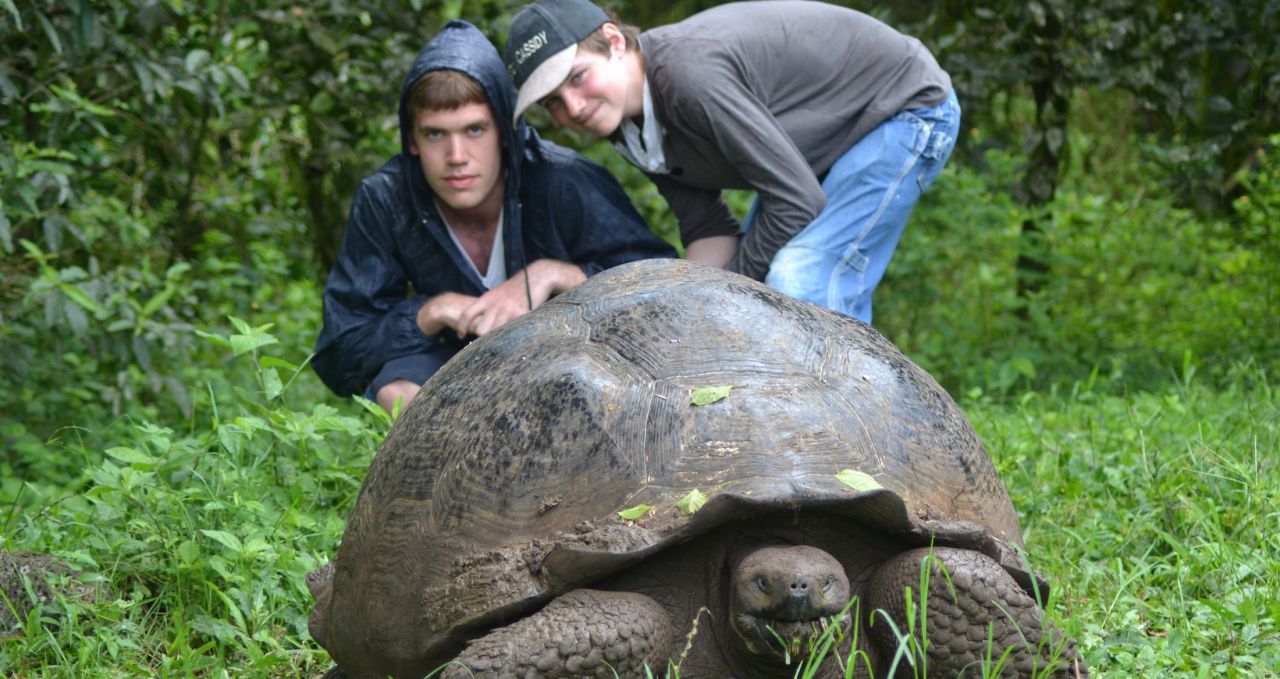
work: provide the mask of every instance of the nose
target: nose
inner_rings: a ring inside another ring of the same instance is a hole
[[[447,156],[448,162],[452,164],[462,164],[467,161],[467,157],[465,149],[465,140],[458,136],[451,136],[448,143]]]
[[[585,107],[585,99],[574,93],[566,91],[562,95],[562,101],[566,112],[570,118],[576,119]]]

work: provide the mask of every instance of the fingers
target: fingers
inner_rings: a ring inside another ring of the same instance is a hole
[[[478,298],[459,293],[445,292],[430,299],[419,309],[417,323],[421,331],[426,335],[433,336],[438,334],[447,327],[456,329],[461,313]]]
[[[456,328],[461,338],[469,335],[482,336],[498,328],[527,311],[528,307],[521,275],[501,284],[483,295],[462,311]]]

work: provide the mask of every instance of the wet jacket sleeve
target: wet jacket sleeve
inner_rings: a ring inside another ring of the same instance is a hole
[[[337,260],[329,276],[324,293],[323,327],[311,364],[324,383],[340,397],[361,392],[385,362],[396,357],[426,351],[435,345],[438,340],[422,333],[417,325],[417,313],[427,296],[406,297],[408,279],[395,255],[395,231],[402,214],[382,199],[386,194],[372,189],[367,181],[357,190]]]
[[[614,177],[601,166],[579,157],[563,167],[550,172],[545,181],[550,190],[542,209],[526,210],[525,229],[534,245],[529,252],[530,260],[547,257],[576,264],[589,276],[622,263],[643,259],[676,256],[674,249],[650,230]]]

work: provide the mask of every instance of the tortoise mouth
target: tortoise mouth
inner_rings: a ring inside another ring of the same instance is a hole
[[[734,617],[734,628],[748,651],[754,656],[771,658],[789,665],[792,661],[809,657],[817,648],[823,635],[829,632],[840,638],[849,632],[851,621],[848,615],[835,614],[802,620],[787,620],[759,617],[750,614],[740,613]]]

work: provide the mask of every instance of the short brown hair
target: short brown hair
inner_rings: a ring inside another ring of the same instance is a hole
[[[589,35],[580,42],[579,46],[589,51],[608,56],[610,52],[610,44],[601,27]],[[625,38],[627,51],[635,51],[638,47],[638,36],[640,32],[639,28],[616,21],[611,22],[618,28]]]
[[[461,71],[444,69],[429,72],[417,80],[411,88],[408,98],[409,107],[414,116],[423,110],[440,111],[450,111],[469,104],[489,104],[483,88],[476,80]]]

